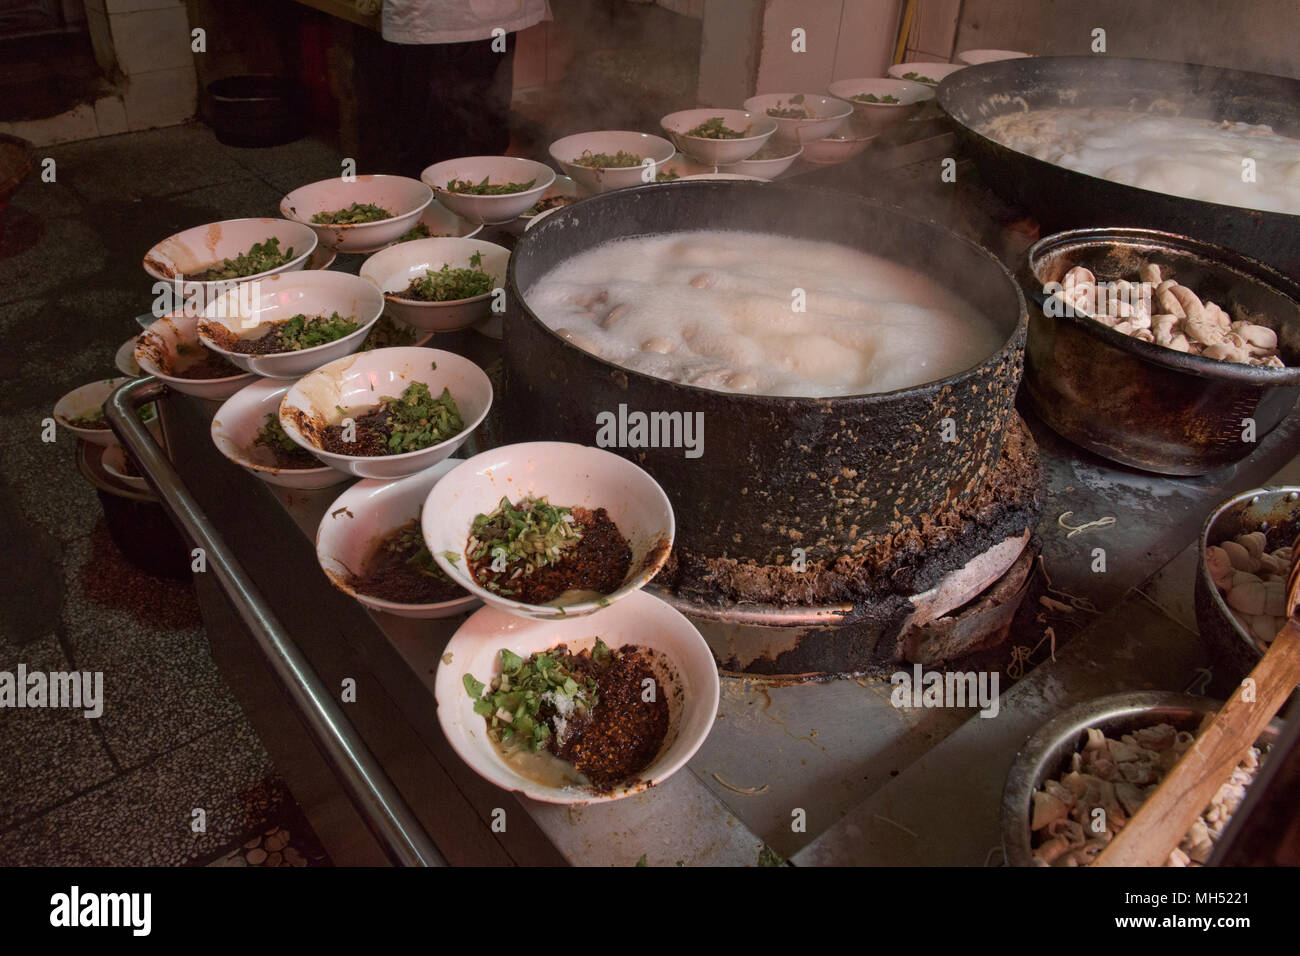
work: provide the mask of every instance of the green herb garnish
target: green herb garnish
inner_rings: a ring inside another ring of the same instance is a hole
[[[485,177],[482,181],[476,184],[466,180],[451,179],[446,186],[447,191],[459,194],[486,195],[506,195],[526,191],[534,186],[536,178],[525,183],[510,182],[503,184],[489,184],[489,177]]]
[[[903,75],[904,79],[921,82],[933,85],[937,85],[937,80],[927,76],[919,74],[914,71],[910,71]]]
[[[417,224],[398,238],[395,243],[401,243],[424,238],[434,237],[426,223],[417,223]]]
[[[418,519],[403,526],[385,542],[384,548],[391,553],[399,554],[414,547],[416,550],[405,562],[414,567],[420,574],[448,583],[454,583],[436,563],[423,537]]]
[[[497,743],[508,743],[536,753],[551,736],[551,728],[546,720],[539,717],[543,704],[571,719],[582,716],[599,703],[596,680],[576,673],[568,667],[568,653],[540,652],[525,658],[503,648],[498,654],[501,672],[487,685],[467,673],[462,676],[463,686],[474,702],[473,711],[488,720],[488,736]],[[609,651],[598,637],[596,647]]]
[[[277,325],[275,329],[278,337],[278,344],[280,351],[296,351],[314,347],[334,341],[349,334],[357,329],[357,322],[351,318],[343,318],[335,311],[330,317],[316,316],[309,318],[303,314],[299,314]]]
[[[490,292],[493,286],[493,277],[481,269],[482,254],[476,251],[469,259],[469,267],[453,268],[449,263],[443,265],[439,271],[427,270],[425,276],[413,279],[407,289],[397,294],[401,298],[438,302],[453,301],[475,297]]]
[[[680,178],[679,174],[675,171],[661,171],[656,174],[655,182],[666,182],[676,180]]]
[[[504,555],[506,566],[522,562],[525,573],[561,560],[565,551],[577,544],[582,536],[570,508],[552,506],[545,497],[524,496],[516,506],[504,496],[496,509],[489,513],[476,515],[472,525],[470,542],[467,551],[472,561]],[[492,590],[500,590],[494,581],[483,585]]]
[[[226,258],[192,277],[199,281],[219,281],[246,277],[271,270],[283,265],[292,259],[294,251],[292,247],[283,252],[280,251],[278,238],[272,237],[261,243],[256,243],[245,253],[241,253],[233,259]]]
[[[594,153],[590,150],[584,150],[579,157],[572,160],[573,164],[593,168],[627,168],[641,165],[643,157],[621,150],[614,154],[602,153]]]
[[[373,204],[353,202],[349,207],[331,211],[318,212],[312,216],[311,222],[316,224],[333,225],[351,225],[374,222],[395,217],[394,213],[388,210]]]
[[[684,136],[712,139],[733,139],[744,138],[748,131],[736,131],[725,126],[723,117],[719,116],[711,118],[686,132]]]
[[[433,398],[427,385],[421,382],[412,382],[399,398],[385,397],[380,402],[388,417],[388,454],[400,454],[424,449],[449,439],[464,429],[464,424],[455,401],[445,387],[437,399]]]
[[[407,346],[413,344],[416,339],[416,332],[413,328],[406,326],[400,326],[386,315],[382,315],[378,321],[373,325],[363,342],[360,351],[365,351],[390,347]]]
[[[264,424],[258,431],[253,441],[254,445],[259,445],[289,453],[300,452],[305,455],[310,455],[299,447],[284,431],[277,416],[273,413],[268,413]]]
[[[897,104],[901,102],[898,98],[891,95],[887,95],[879,97],[872,93],[861,93],[852,97],[853,100],[868,103]]]

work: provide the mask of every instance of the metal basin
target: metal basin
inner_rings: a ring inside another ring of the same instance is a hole
[[[1069,441],[1123,464],[1162,474],[1201,475],[1244,457],[1292,410],[1300,391],[1300,285],[1265,265],[1220,247],[1169,233],[1132,227],[1069,230],[1040,240],[1029,251],[1026,291],[1034,304],[1026,348],[1026,393],[1043,420]],[[1100,280],[1135,279],[1138,265],[1151,258],[1178,281],[1230,311],[1234,304],[1265,316],[1278,335],[1284,369],[1256,367],[1190,355],[1135,339],[1084,315],[1047,316],[1043,306],[1043,283],[1058,281],[1076,264],[1090,268]],[[1254,420],[1254,441],[1243,440],[1247,418]]]
[[[1081,747],[1088,727],[1096,727],[1109,736],[1115,736],[1163,722],[1194,733],[1205,715],[1215,713],[1223,704],[1207,698],[1166,691],[1143,691],[1108,695],[1070,708],[1048,722],[1030,737],[1018,754],[1010,770],[1004,790],[1001,812],[1002,841],[1007,864],[1011,866],[1033,866],[1031,819],[1032,794],[1050,777],[1065,771],[1071,754]],[[1269,746],[1276,742],[1282,731],[1282,724],[1274,719],[1257,741],[1257,747]]]

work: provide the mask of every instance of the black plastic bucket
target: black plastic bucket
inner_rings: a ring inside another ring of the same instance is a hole
[[[239,147],[264,147],[280,145],[302,138],[307,132],[305,97],[299,85],[288,77],[266,74],[230,76],[213,81],[206,87],[206,118],[221,143]]]

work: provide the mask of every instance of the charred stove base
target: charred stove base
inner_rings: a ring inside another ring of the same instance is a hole
[[[650,587],[698,626],[724,672],[779,678],[812,680],[851,674],[887,676],[903,665],[916,663],[933,667],[1002,642],[1028,587],[1039,546],[1032,533],[1041,511],[1041,479],[1035,445],[1019,416],[1014,416],[1002,454],[981,496],[972,506],[959,508],[928,524],[924,530],[908,529],[886,538],[885,557],[854,581],[858,596],[840,600],[799,603],[710,596],[709,579],[719,587],[769,577],[789,583],[791,568],[748,568],[696,573],[703,562],[686,558],[676,563],[677,575]],[[893,541],[908,543],[894,551]]]

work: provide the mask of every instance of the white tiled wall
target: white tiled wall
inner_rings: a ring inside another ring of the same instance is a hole
[[[961,0],[918,0],[907,46],[906,60],[928,62],[949,62],[952,57],[959,16],[961,9]]]
[[[120,91],[53,117],[0,125],[0,131],[20,136],[40,146],[181,123],[195,116],[197,98],[197,85],[191,49],[191,29],[183,0],[86,0],[86,17],[96,61],[107,76],[123,78]]]

